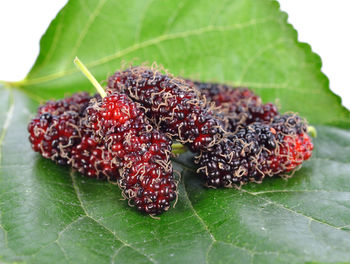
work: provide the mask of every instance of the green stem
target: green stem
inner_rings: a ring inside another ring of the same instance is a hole
[[[315,127],[313,126],[309,126],[307,127],[307,131],[312,137],[316,138],[317,136],[317,131]]]
[[[106,92],[100,84],[91,73],[84,64],[80,61],[78,57],[75,57],[74,62],[74,63],[77,67],[87,78],[93,85],[101,96],[103,98],[107,96]]]
[[[183,145],[180,143],[176,142],[172,144],[172,153],[176,155],[178,155],[186,152],[187,150],[187,148]]]

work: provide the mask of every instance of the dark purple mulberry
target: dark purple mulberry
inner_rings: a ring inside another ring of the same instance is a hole
[[[271,176],[282,173],[289,172],[295,169],[311,156],[313,147],[310,139],[306,131],[306,125],[298,116],[289,114],[280,117],[278,116],[274,118],[270,125],[257,122],[252,123],[246,127],[240,128],[235,134],[206,150],[201,152],[196,161],[199,165],[198,172],[206,181],[209,186],[216,187],[225,187],[240,186],[250,181],[261,182],[265,176]]]
[[[188,83],[197,89],[208,100],[215,103],[216,106],[220,106],[220,111],[229,119],[229,125],[226,129],[229,131],[234,132],[240,126],[245,126],[254,122],[258,122],[269,123],[275,116],[279,115],[278,109],[274,104],[270,103],[263,104],[261,98],[247,88],[237,87],[233,87],[222,84],[212,83],[194,82],[188,81]]]
[[[108,85],[110,88],[125,93],[144,107],[147,115],[159,129],[172,137],[189,146],[191,150],[196,151],[210,146],[216,143],[222,137],[223,131],[221,122],[201,99],[200,95],[197,90],[192,88],[184,81],[145,67],[134,67],[121,72],[117,72],[109,78]]]

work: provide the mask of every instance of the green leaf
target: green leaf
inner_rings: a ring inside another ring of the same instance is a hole
[[[337,97],[329,91],[328,80],[320,71],[321,62],[318,56],[312,53],[309,45],[298,43],[296,31],[286,22],[287,16],[280,11],[277,2],[267,0],[207,1],[147,1],[127,0],[75,1],[71,0],[53,21],[41,41],[41,50],[37,61],[25,80],[0,86],[0,262],[55,263],[248,263],[350,262],[350,130],[350,113],[341,106]],[[318,135],[313,156],[288,182],[278,177],[267,179],[261,184],[248,184],[240,190],[230,189],[213,190],[205,188],[194,172],[191,153],[183,154],[173,162],[176,170],[181,173],[178,204],[158,220],[142,215],[124,201],[117,186],[85,177],[65,167],[61,167],[33,152],[28,141],[27,124],[35,112],[40,99],[59,98],[76,91],[94,89],[71,63],[76,54],[84,61],[98,80],[102,81],[125,62],[141,63],[157,61],[174,74],[206,81],[216,81],[250,86],[267,101],[278,99],[283,111],[298,111],[317,127]]]

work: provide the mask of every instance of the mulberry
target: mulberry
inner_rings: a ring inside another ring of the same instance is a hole
[[[61,100],[52,101],[48,101],[43,105],[38,108],[38,114],[41,115],[39,114],[49,113],[56,116],[60,115],[68,111],[71,111],[79,113],[85,109],[91,98],[91,96],[86,92],[79,92],[81,93],[76,93],[69,97],[67,97]]]
[[[229,125],[226,129],[229,131],[234,132],[240,126],[245,126],[254,122],[262,122],[269,123],[274,117],[279,115],[278,109],[274,104],[270,103],[263,104],[261,98],[247,88],[237,87],[236,88],[221,84],[213,83],[194,82],[188,81],[188,83],[194,87],[208,100],[218,106],[220,106],[220,111],[225,114]]]
[[[311,156],[312,152],[313,146],[306,130],[306,124],[296,115],[289,114],[281,116],[276,116],[270,125],[257,122],[252,123],[246,127],[240,128],[235,134],[206,150],[201,152],[195,161],[200,165],[197,171],[206,181],[209,187],[225,187],[240,186],[250,181],[261,182],[265,176],[272,176],[277,174],[289,172],[295,169]]]
[[[269,156],[269,167],[271,170],[272,174],[277,174],[283,172],[289,172],[301,165],[303,161],[307,160],[312,156],[313,145],[311,141],[310,137],[307,132],[307,127],[304,120],[303,120],[298,116],[294,114],[288,114],[284,115],[275,117],[271,125],[272,129],[276,131],[276,139],[278,143],[276,150],[273,154]]]
[[[209,187],[231,187],[234,185],[239,186],[253,180],[256,181],[261,181],[264,175],[262,172],[267,169],[267,154],[276,147],[275,137],[271,131],[269,126],[257,122],[245,127],[241,128],[233,135],[229,138],[223,139],[220,143],[213,146],[207,150],[202,151],[195,162],[199,164],[198,172],[206,181]]]
[[[175,200],[177,196],[176,183],[173,177],[172,165],[170,160],[171,148],[171,140],[164,135],[154,129],[149,123],[139,105],[133,101],[124,94],[108,91],[106,97],[102,99],[92,100],[89,106],[86,110],[86,114],[82,121],[83,126],[86,127],[86,131],[90,131],[97,141],[103,142],[105,148],[111,156],[110,161],[116,168],[120,168],[120,177],[118,181],[125,197],[140,210],[152,215],[158,214],[168,210],[171,201]]]
[[[33,150],[40,153],[44,157],[52,160],[62,165],[66,165],[70,159],[72,147],[79,142],[81,135],[80,128],[78,127],[80,116],[79,111],[85,107],[90,98],[87,93],[80,93],[68,98],[54,102],[50,101],[38,109],[38,115],[29,122],[28,129],[30,134],[29,139],[32,145]]]
[[[78,93],[64,99],[55,101],[49,101],[38,108],[38,115],[29,123],[28,128],[30,134],[29,138],[33,149],[41,154],[43,157],[51,159],[61,165],[70,165],[81,173],[90,177],[94,177],[103,179],[107,178],[111,180],[115,180],[119,178],[119,167],[116,167],[111,161],[111,154],[105,149],[104,145],[96,141],[81,125],[81,118],[91,98],[86,92],[82,93]],[[96,94],[94,98],[99,98]]]
[[[201,149],[209,147],[219,141],[223,134],[223,126],[221,122],[208,106],[201,99],[201,97],[197,90],[192,88],[184,81],[159,72],[145,67],[134,67],[121,72],[117,72],[109,78],[108,83],[109,88],[125,93],[144,107],[147,115],[159,129],[172,137],[189,146],[192,151],[197,151]]]

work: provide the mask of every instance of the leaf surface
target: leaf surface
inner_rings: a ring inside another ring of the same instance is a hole
[[[129,1],[70,1],[52,22],[42,39],[40,55],[26,79],[0,88],[0,262],[53,263],[253,263],[350,262],[350,131],[350,113],[339,104],[339,98],[330,92],[327,78],[320,72],[321,62],[308,45],[299,43],[294,29],[286,22],[287,16],[280,11],[276,2],[267,0],[209,1]],[[261,184],[248,184],[240,190],[230,189],[213,190],[205,188],[201,180],[196,176],[191,154],[187,153],[174,160],[175,169],[181,173],[178,204],[158,220],[142,215],[124,201],[117,186],[84,177],[68,168],[61,167],[31,151],[26,127],[41,100],[51,98],[59,98],[77,91],[85,90],[94,91],[91,86],[75,68],[71,60],[77,55],[85,62],[100,82],[125,63],[157,62],[174,74],[205,81],[214,81],[249,86],[267,101],[278,101],[284,111],[297,111],[317,127],[319,137],[314,141],[315,149],[313,157],[288,181],[277,177],[268,179]]]

